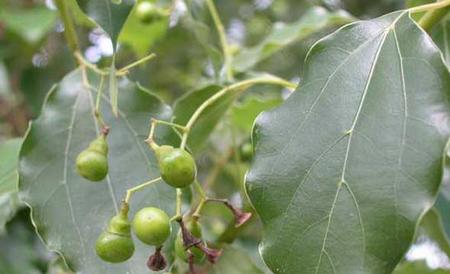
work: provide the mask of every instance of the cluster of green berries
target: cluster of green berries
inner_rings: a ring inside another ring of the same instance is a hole
[[[195,180],[197,171],[195,161],[190,153],[183,149],[165,145],[163,146],[158,146],[154,143],[152,146],[155,152],[159,166],[160,173],[163,180],[169,185],[176,188],[184,188],[192,184]],[[103,180],[108,175],[108,145],[106,141],[106,137],[107,133],[102,134],[89,144],[88,148],[81,152],[76,159],[76,168],[79,175],[80,175],[88,180],[95,182]]]
[[[128,206],[123,206],[122,211],[111,219],[107,228],[97,239],[95,247],[97,255],[104,261],[112,263],[118,263],[123,262],[131,258],[134,252],[134,244],[131,235],[132,230],[137,238],[144,243],[156,247],[156,251],[154,255],[150,257],[148,265],[152,270],[158,271],[164,269],[166,265],[165,260],[161,253],[161,247],[169,236],[171,232],[170,220],[167,214],[161,209],[153,207],[147,207],[139,210],[135,215],[131,224],[127,216]]]
[[[121,212],[110,220],[106,230],[100,235],[96,243],[96,251],[99,257],[105,261],[112,263],[117,263],[127,261],[133,254],[135,249],[131,234],[132,230],[137,238],[144,243],[156,247],[156,251],[154,255],[150,257],[148,264],[152,270],[160,270],[165,268],[165,260],[161,253],[161,247],[171,233],[171,229],[169,216],[162,210],[158,208],[152,207],[143,208],[136,213],[131,224],[128,219],[128,205],[123,205]],[[195,161],[191,155],[183,149],[177,148],[170,146],[159,146],[153,145],[157,159],[162,179],[169,185],[176,188],[183,188],[192,184],[195,180],[197,171]],[[83,177],[91,181],[95,182],[103,180],[108,175],[108,145],[106,141],[107,130],[88,145],[88,148],[81,152],[76,159],[76,168],[78,173]],[[177,239],[178,246],[177,253],[181,259],[187,259],[181,238],[181,231]],[[198,227],[192,231],[197,237],[201,237],[200,229]]]
[[[110,220],[105,231],[101,233],[96,242],[95,247],[97,255],[106,262],[115,263],[123,262],[132,257],[135,249],[132,237],[132,231],[138,239],[144,243],[155,247],[155,253],[149,257],[147,264],[150,269],[154,271],[163,270],[167,264],[165,259],[161,252],[163,244],[171,234],[171,228],[169,216],[163,210],[153,207],[141,208],[135,215],[131,223],[128,218],[128,204],[124,202],[119,213]],[[159,146],[153,142],[149,144],[155,152],[162,180],[173,188],[184,188],[189,186],[196,180],[197,170],[195,161],[191,154],[181,148],[176,148],[166,145]],[[202,239],[202,230],[197,220],[199,216],[195,216],[188,220],[177,219],[180,225],[180,229],[176,237],[174,248],[176,256],[189,264],[190,268],[196,263],[202,263],[205,259],[214,264],[220,255],[220,251],[208,248]],[[109,129],[104,129],[101,135],[91,142],[87,148],[79,154],[76,160],[76,170],[82,177],[95,182],[103,180],[108,175],[108,145],[106,139]],[[233,207],[227,200],[214,200],[217,202],[221,202],[231,210],[235,216],[237,227],[248,221],[251,215]]]

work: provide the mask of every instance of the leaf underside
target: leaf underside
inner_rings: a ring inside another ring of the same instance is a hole
[[[304,80],[283,106],[259,116],[254,129],[256,156],[246,178],[247,192],[264,225],[264,237],[260,250],[267,265],[276,273],[324,274],[329,273],[391,273],[411,243],[417,221],[424,212],[432,206],[439,187],[442,171],[442,152],[449,134],[449,108],[450,76],[438,50],[431,40],[410,18],[408,13],[401,11],[369,21],[363,21],[348,25],[317,43],[310,51],[306,61]]]
[[[49,95],[39,118],[33,122],[22,147],[19,166],[20,186],[24,200],[32,210],[32,218],[38,232],[48,247],[62,254],[73,269],[80,273],[90,274],[95,273],[115,274],[132,273],[149,273],[145,263],[152,248],[144,245],[135,239],[136,251],[130,262],[119,264],[109,264],[102,261],[96,256],[94,248],[96,238],[105,228],[109,219],[113,216],[125,193],[126,189],[159,176],[156,161],[153,154],[144,143],[148,131],[150,118],[170,119],[172,110],[155,96],[125,79],[118,82],[120,106],[118,119],[111,112],[110,103],[104,95],[101,104],[101,110],[107,123],[112,127],[108,136],[109,150],[109,175],[103,182],[93,183],[82,178],[75,172],[75,158],[97,135],[100,130],[94,119],[93,108],[96,92],[84,86],[80,70],[76,70],[66,76],[58,86]],[[134,196],[131,205],[130,218],[136,210],[145,206],[156,206],[170,214],[174,213],[173,202],[175,195],[174,190],[163,183],[152,186]],[[95,75],[90,75],[91,85],[98,86],[98,80]],[[164,129],[157,132],[159,142],[167,133]]]

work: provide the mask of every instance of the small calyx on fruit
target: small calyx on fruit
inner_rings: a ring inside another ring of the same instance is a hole
[[[175,242],[175,251],[178,257],[188,262],[191,268],[193,268],[193,263],[200,261],[204,258],[197,258],[199,257],[197,253],[205,255],[207,260],[211,263],[216,263],[222,252],[222,250],[219,250],[208,248],[204,242],[200,239],[201,235],[201,229],[197,220],[193,219],[185,224],[183,220],[179,220],[180,228],[181,230],[177,239],[180,238],[182,243],[181,249],[180,245]],[[194,235],[199,235],[197,237]]]
[[[181,219],[180,222],[180,229],[175,240],[174,250],[177,257],[181,259],[186,262],[189,262],[190,257],[195,263],[200,263],[204,261],[205,256],[201,250],[194,245],[202,243],[201,242],[202,233],[201,228],[198,222],[193,220],[190,220],[181,224]]]
[[[197,170],[195,161],[191,154],[185,150],[180,148],[175,148],[171,146],[164,145],[162,146],[158,146],[154,148],[158,162],[161,175],[162,179],[168,184],[173,187],[179,188],[183,188],[188,186],[193,183],[196,177]]]
[[[161,246],[166,240],[170,235],[171,229],[170,224],[170,220],[167,214],[162,210],[158,208],[152,207],[148,207],[142,209],[137,212],[133,220],[133,228],[134,232],[138,239],[145,243],[149,245],[157,246]]]
[[[252,217],[252,213],[250,212],[245,212],[241,209],[234,206],[226,199],[208,199],[208,201],[221,203],[227,207],[233,214],[235,219],[235,227],[237,228],[241,226],[247,222]]]
[[[106,141],[106,134],[102,134],[89,144],[88,148],[83,151],[77,156],[76,161],[76,167],[78,174],[87,179],[94,182],[103,180],[106,176],[108,172],[108,161],[107,157],[108,153],[108,145]]]
[[[97,255],[103,260],[107,262],[114,263],[118,263],[123,262],[131,258],[133,254],[135,249],[134,244],[131,237],[131,226],[127,218],[126,214],[123,209],[119,214],[113,217],[110,221],[107,228],[97,239],[95,247]]]
[[[160,8],[152,1],[147,0],[143,0],[143,1],[138,2],[136,8],[135,13],[137,17],[141,22],[145,24],[149,24],[158,20],[159,20],[165,16],[164,11]]]
[[[226,200],[223,202],[225,206],[226,206],[231,210],[235,218],[235,227],[239,227],[243,225],[245,223],[252,217],[252,213],[242,211],[242,209],[235,207],[229,202]]]
[[[147,262],[147,265],[150,270],[155,271],[160,271],[166,268],[167,264],[167,262],[165,258],[161,252],[162,247],[157,247],[154,254],[150,256]]]

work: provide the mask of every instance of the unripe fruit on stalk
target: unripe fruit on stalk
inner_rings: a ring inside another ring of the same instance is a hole
[[[103,260],[107,262],[114,263],[118,263],[123,262],[129,259],[133,254],[135,249],[134,244],[132,240],[130,231],[131,227],[130,223],[125,216],[121,215],[117,215],[110,220],[107,230],[100,235],[96,242],[95,248],[98,256]]]
[[[142,1],[137,4],[135,13],[137,17],[141,22],[145,24],[149,24],[160,19],[164,17],[162,10],[153,3],[149,1]]]
[[[76,163],[76,167],[78,174],[87,179],[91,181],[98,181],[103,180],[106,176],[108,172],[108,161],[107,157],[108,151],[108,146],[105,135],[101,135],[89,144],[87,149],[83,151],[77,156]]]
[[[151,207],[147,207],[142,209],[137,212],[133,220],[133,228],[134,232],[138,239],[147,244],[159,247],[164,243],[169,236],[171,230],[170,225],[170,221],[168,216],[165,212],[158,208]]]
[[[188,252],[185,247],[183,241],[181,229],[180,230],[177,235],[175,242],[174,248],[176,256],[186,262],[188,262]],[[201,227],[199,223],[196,221],[189,221],[185,224],[187,229],[191,234],[197,238],[201,239],[202,235]],[[205,254],[198,248],[194,246],[190,248],[190,250],[194,256],[194,261],[195,263],[199,263],[203,262],[205,258]]]
[[[196,177],[196,165],[195,161],[192,156],[188,152],[183,149],[178,148],[174,148],[171,146],[162,146],[155,148],[155,151],[159,166],[161,176],[164,181],[171,186],[177,188],[183,188],[188,186],[193,183]]]
[[[251,143],[250,142],[246,142],[240,146],[240,155],[242,160],[244,161],[248,161],[252,160],[253,156],[253,147]]]

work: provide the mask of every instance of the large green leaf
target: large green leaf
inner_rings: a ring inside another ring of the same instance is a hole
[[[135,1],[131,0],[124,0],[120,1],[119,0],[120,4],[115,4],[110,0],[76,0],[82,10],[90,17],[109,35],[112,40],[115,49],[119,34],[128,17],[128,16],[131,11]]]
[[[269,57],[284,47],[291,44],[296,41],[304,39],[313,34],[327,28],[348,23],[354,20],[349,14],[341,10],[330,12],[322,7],[312,7],[297,21],[289,24],[281,23],[276,23],[268,36],[255,47],[242,49],[234,59],[233,62],[234,69],[238,71],[245,71],[247,70],[261,61]]]
[[[276,273],[390,273],[406,251],[412,241],[416,224],[420,216],[432,206],[439,187],[442,173],[443,150],[449,134],[450,108],[449,98],[450,76],[438,50],[431,40],[412,20],[407,12],[400,11],[376,19],[350,24],[317,43],[310,51],[306,62],[304,79],[298,91],[293,93],[281,107],[259,116],[255,125],[254,136],[256,154],[253,165],[247,175],[247,192],[263,222],[265,235],[260,249],[266,263]]]
[[[32,208],[32,218],[38,232],[50,249],[60,252],[77,273],[118,273],[143,273],[148,271],[145,263],[152,248],[135,241],[136,251],[132,259],[127,263],[113,265],[103,262],[95,255],[94,244],[97,237],[105,227],[108,221],[115,213],[120,202],[128,188],[159,176],[156,161],[153,155],[144,143],[149,127],[149,122],[152,117],[167,120],[171,117],[171,109],[152,94],[125,79],[118,81],[120,108],[118,118],[114,117],[109,106],[110,102],[103,96],[101,107],[105,120],[112,127],[108,139],[110,148],[109,158],[110,172],[104,182],[92,183],[80,177],[75,170],[75,158],[98,134],[99,129],[93,118],[93,106],[96,94],[84,86],[80,70],[76,70],[66,76],[58,86],[48,96],[40,117],[32,123],[21,150],[19,171],[20,177],[20,188],[23,192],[23,200]],[[175,194],[173,189],[161,182],[135,195],[131,203],[131,217],[137,209],[150,205],[162,208],[169,214],[173,214]],[[168,133],[164,127],[157,134],[157,142],[162,143]],[[91,85],[98,86],[98,80],[95,75],[90,75]]]

